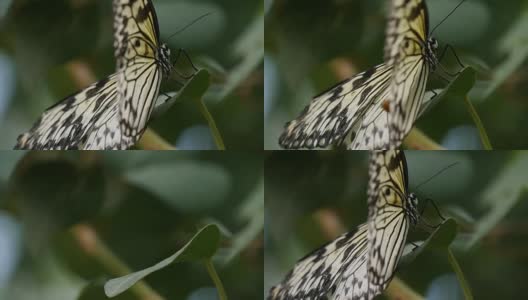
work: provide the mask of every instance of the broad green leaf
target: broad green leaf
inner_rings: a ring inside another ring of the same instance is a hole
[[[223,89],[218,96],[215,97],[218,99],[222,99],[228,95],[245,80],[246,80],[253,71],[263,63],[264,53],[264,15],[259,15],[239,38],[235,43],[234,50],[234,54],[242,58],[241,62],[230,71]]]
[[[488,212],[476,223],[473,236],[468,242],[466,246],[468,248],[472,247],[505,217],[508,212],[514,207],[521,198],[521,194],[528,190],[528,182],[526,179],[526,170],[528,170],[528,155],[524,152],[516,152],[513,159],[509,162],[507,166],[488,186],[482,193],[479,198],[483,206],[489,208]]]
[[[455,238],[457,233],[457,226],[456,222],[452,219],[448,219],[440,225],[424,242],[420,242],[418,247],[409,253],[403,256],[399,264],[407,264],[415,260],[417,256],[427,249],[445,249],[449,247],[449,246]]]
[[[10,0],[5,0],[0,3],[0,20],[5,16],[8,11],[9,7],[10,6],[12,1]]]
[[[232,185],[232,179],[230,174],[221,166],[209,162],[191,161],[173,162],[168,162],[161,164],[152,164],[128,170],[125,174],[126,180],[131,184],[142,188],[157,196],[178,210],[190,213],[202,212],[216,207],[224,201]]]
[[[194,99],[201,99],[204,94],[207,90],[210,84],[210,75],[207,70],[201,69],[190,79],[186,82],[184,86],[177,92],[169,93],[170,99],[167,99],[167,95],[160,95],[157,100],[154,116],[156,117],[162,114],[169,114],[173,110],[178,110],[178,108],[175,102],[184,101],[190,101]]]
[[[245,227],[234,235],[229,248],[220,258],[223,264],[227,264],[261,234],[262,234],[264,226],[264,182],[262,179],[255,189],[243,203],[239,210],[239,218],[246,223]]]
[[[113,297],[120,294],[128,289],[140,280],[152,273],[171,265],[180,262],[189,261],[200,262],[204,260],[209,259],[214,255],[218,248],[220,240],[220,231],[216,225],[208,225],[203,228],[182,248],[173,255],[150,267],[127,275],[122,277],[112,279],[106,282],[104,287],[105,293],[108,297]]]
[[[443,90],[443,92],[438,96],[443,97],[445,96],[450,97],[465,97],[469,92],[475,83],[475,70],[471,67],[465,67],[460,73],[453,81],[451,81],[447,88]]]
[[[508,54],[505,60],[495,68],[494,75],[487,89],[484,93],[484,98],[488,97],[514,73],[518,69],[524,64],[528,56],[528,39],[526,39],[526,31],[528,27],[528,9],[525,8],[520,17],[516,19],[515,23],[511,27],[503,36],[502,40],[497,43],[498,47],[498,51],[502,54]]]
[[[0,184],[4,184],[7,180],[15,167],[15,166],[20,159],[25,153],[22,151],[3,151],[1,156],[0,157]]]
[[[424,100],[420,109],[420,116],[428,110],[445,97],[454,98],[461,100],[465,98],[474,85],[475,83],[475,70],[471,67],[466,67],[459,73],[455,79],[451,81],[447,87],[443,89],[437,89],[432,92],[427,92],[424,97]],[[436,96],[433,94],[436,93]]]
[[[107,298],[104,292],[104,281],[99,279],[99,280],[94,281],[85,286],[81,291],[80,295],[78,296],[77,300],[84,300],[107,299]]]

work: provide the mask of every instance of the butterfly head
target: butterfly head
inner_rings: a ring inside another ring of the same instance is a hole
[[[163,77],[168,77],[172,68],[172,66],[170,60],[170,50],[166,44],[161,44],[158,51],[158,61],[163,73]]]
[[[425,51],[424,55],[426,60],[429,65],[434,70],[436,67],[438,63],[437,57],[436,56],[436,52],[439,46],[438,41],[434,38],[431,37],[427,39],[426,47],[424,47],[424,51]]]
[[[412,224],[415,225],[417,224],[419,215],[418,208],[418,200],[417,196],[413,193],[409,193],[407,199],[407,203],[406,212],[410,219]]]

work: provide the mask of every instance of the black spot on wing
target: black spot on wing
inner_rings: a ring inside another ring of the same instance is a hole
[[[361,76],[358,77],[353,83],[353,89],[355,89],[365,84],[372,76],[375,73],[376,69],[375,67],[372,68],[360,74]]]

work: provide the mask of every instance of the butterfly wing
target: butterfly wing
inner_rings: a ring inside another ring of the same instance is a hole
[[[114,126],[117,120],[117,97],[116,92],[117,76],[113,75],[94,84],[75,94],[68,97],[46,110],[29,131],[19,136],[15,149],[55,150],[78,149],[120,149],[122,145],[118,126]]]
[[[355,137],[358,133],[351,129],[359,129],[364,116],[377,99],[381,99],[389,87],[391,78],[391,66],[381,64],[340,83],[316,97],[310,102],[296,119],[286,124],[285,129],[279,139],[279,144],[283,147],[288,149],[309,148],[324,148],[334,144],[341,144],[346,136]]]
[[[114,12],[114,46],[117,65],[118,81],[117,88],[119,103],[120,128],[124,142],[134,145],[144,131],[155,104],[155,100],[158,96],[160,84],[163,76],[162,64],[166,64],[165,57],[159,55],[160,51],[159,32],[156,14],[151,0],[113,0]]]
[[[390,148],[397,148],[411,129],[420,111],[430,70],[428,59],[428,18],[427,9],[424,0],[392,0],[387,28],[385,50],[385,63],[392,65],[394,74],[390,87],[389,124]]]
[[[406,215],[407,187],[407,171],[406,162],[403,152],[398,150],[390,150],[388,151],[373,151],[370,156],[369,169],[368,200],[368,250],[368,290],[371,297],[380,294],[386,287],[391,280],[403,251],[410,223]]]
[[[390,149],[389,136],[389,128],[388,113],[384,106],[384,102],[383,99],[389,99],[390,95],[390,89],[387,89],[382,96],[377,98],[361,118],[361,122],[356,123],[356,128],[352,128],[349,134],[343,143],[347,145],[347,149],[352,150],[362,150],[385,149]],[[425,93],[424,100],[421,105],[418,117],[419,118],[427,111],[436,103],[438,93],[429,91]]]
[[[337,299],[341,300],[350,299],[362,299],[366,292],[366,284],[361,284],[366,281],[367,225],[361,225],[354,231],[342,235],[333,241],[321,247],[300,260],[281,283],[271,289],[267,300],[320,299]]]

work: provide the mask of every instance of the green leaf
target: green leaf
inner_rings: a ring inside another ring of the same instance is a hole
[[[0,184],[2,185],[7,181],[15,166],[20,159],[25,153],[26,152],[20,151],[3,151],[1,156],[0,157]]]
[[[10,0],[5,0],[0,3],[0,19],[4,17],[8,11],[12,1]]]
[[[92,282],[87,285],[82,289],[80,294],[77,299],[78,300],[88,300],[101,299],[105,299],[107,298],[104,292],[104,281],[99,279]]]
[[[409,264],[410,262],[415,260],[417,256],[427,249],[431,250],[432,249],[443,250],[449,247],[455,238],[457,233],[457,223],[452,219],[446,219],[428,238],[428,239],[423,242],[415,249],[401,258],[400,264]]]
[[[509,211],[514,207],[521,198],[522,193],[526,192],[528,188],[528,182],[526,179],[526,170],[528,170],[528,155],[524,152],[515,152],[514,158],[510,161],[505,169],[489,184],[480,197],[482,205],[489,208],[488,212],[475,224],[474,233],[466,245],[467,248],[473,247],[481,239],[506,216]]]
[[[495,67],[494,76],[483,95],[484,99],[491,95],[501,85],[518,69],[524,64],[528,56],[528,41],[526,38],[526,29],[528,26],[528,10],[524,9],[521,16],[516,20],[509,30],[502,35],[504,37],[497,44],[499,49],[498,49],[501,54],[507,54],[507,56],[502,63]]]
[[[260,15],[259,17],[255,18],[251,24],[235,43],[234,50],[235,55],[242,58],[241,62],[230,71],[225,84],[222,90],[215,98],[218,99],[222,99],[227,96],[245,80],[249,77],[252,72],[263,63],[264,53],[264,16]]]
[[[189,101],[195,101],[198,105],[200,111],[204,118],[207,122],[212,135],[219,150],[225,150],[224,142],[216,125],[216,122],[203,101],[203,97],[210,85],[210,75],[206,70],[201,69],[189,80],[179,92],[173,94],[171,98],[160,104],[156,104],[156,117],[162,113],[166,115],[160,119],[159,123],[164,122],[165,125],[160,127],[168,128],[172,128],[166,124],[172,120],[177,120],[177,118],[170,118],[170,114],[177,116],[180,108],[173,104],[181,99]]]
[[[227,264],[252,242],[263,232],[264,224],[264,180],[261,180],[259,183],[249,196],[245,200],[239,210],[239,218],[246,222],[246,226],[234,235],[231,241],[230,246],[219,258],[223,264]]]
[[[209,259],[214,255],[218,248],[220,240],[220,232],[217,226],[210,224],[201,229],[187,244],[173,255],[150,267],[127,275],[122,277],[112,279],[106,282],[104,287],[105,293],[108,297],[113,297],[120,294],[128,289],[140,280],[152,273],[178,262],[191,261],[197,262]]]
[[[230,174],[221,166],[209,162],[191,161],[173,162],[168,162],[157,164],[151,164],[129,170],[125,173],[125,177],[130,184],[140,187],[159,197],[173,207],[180,211],[190,213],[202,212],[216,207],[222,203],[225,199],[232,186],[232,179]],[[205,188],[196,188],[197,184]]]
[[[427,92],[424,98],[424,101],[421,106],[419,115],[421,115],[428,110],[445,97],[460,99],[465,99],[466,96],[475,84],[475,70],[471,67],[466,67],[458,74],[456,78],[452,80],[446,88],[442,89],[437,89],[433,91],[438,94],[434,97],[434,93]]]
[[[451,81],[447,88],[438,96],[442,97],[447,96],[451,98],[461,98],[466,96],[475,84],[475,70],[471,67],[465,67],[460,73],[453,81]]]
[[[172,97],[167,100],[165,94],[159,97],[156,104],[154,116],[157,117],[162,114],[167,115],[165,114],[171,115],[172,111],[177,110],[173,113],[177,113],[179,109],[177,106],[173,105],[175,102],[184,101],[189,101],[195,99],[201,99],[209,87],[210,83],[210,75],[207,70],[201,69],[190,79],[186,82],[184,86],[177,92],[169,93]],[[165,119],[168,116],[164,116]]]
[[[431,107],[442,98],[446,97],[463,100],[467,107],[469,113],[475,124],[478,129],[481,139],[483,145],[486,150],[492,150],[492,146],[484,126],[476,110],[468,97],[469,92],[475,84],[476,79],[475,74],[475,70],[471,67],[465,67],[460,73],[450,84],[437,95],[435,97],[431,97],[431,92],[426,93],[424,100],[420,109],[420,115]]]

